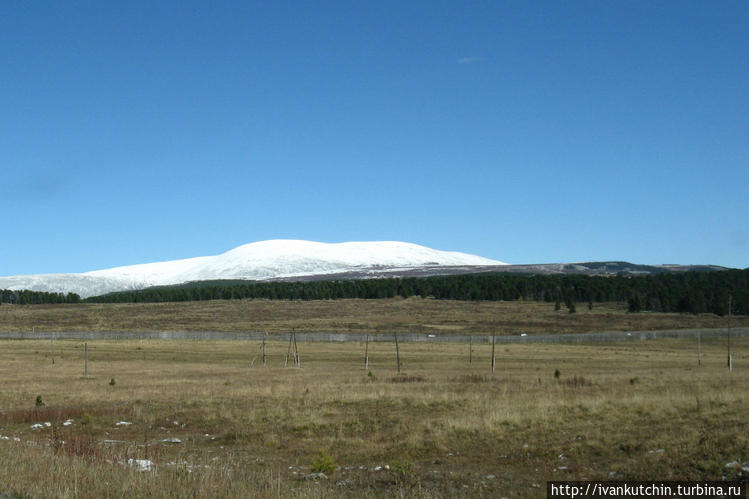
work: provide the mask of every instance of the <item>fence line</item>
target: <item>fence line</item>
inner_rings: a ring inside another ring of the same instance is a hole
[[[165,332],[43,332],[0,332],[0,339],[115,340],[140,339],[171,340],[193,340],[204,341],[219,340],[260,341],[264,338],[282,341],[291,341],[295,333],[287,332],[266,335],[262,332],[195,332],[187,331]],[[678,329],[647,331],[610,331],[587,333],[532,335],[498,335],[494,337],[496,343],[513,344],[536,343],[587,343],[661,339],[662,338],[696,338],[707,339],[727,336],[727,328],[715,328],[711,329]],[[393,333],[382,332],[372,333],[338,333],[311,332],[295,334],[299,342],[394,342]],[[492,334],[488,332],[484,334],[476,332],[469,335],[439,335],[423,333],[398,333],[398,341],[412,343],[492,343]],[[749,327],[735,327],[731,329],[731,336],[749,336]]]

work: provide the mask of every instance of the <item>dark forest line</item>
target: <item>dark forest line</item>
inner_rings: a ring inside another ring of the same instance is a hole
[[[749,269],[711,272],[687,272],[637,276],[625,275],[605,276],[567,275],[523,275],[502,273],[400,278],[290,282],[207,281],[109,294],[84,300],[88,302],[105,303],[189,301],[223,299],[320,300],[355,298],[370,299],[417,296],[448,300],[501,301],[524,300],[554,302],[559,306],[566,305],[570,311],[575,311],[575,304],[586,303],[590,306],[598,302],[628,302],[631,312],[646,311],[728,314],[729,295],[732,296],[732,314],[749,314]]]
[[[36,304],[50,304],[73,303],[78,303],[82,300],[79,295],[74,293],[62,293],[24,290],[0,290],[0,304],[17,304],[21,305]]]
[[[107,294],[82,300],[74,293],[53,293],[33,291],[0,291],[0,303],[18,304],[73,303],[83,302],[106,303],[168,302],[225,299],[330,300],[351,298],[366,299],[419,296],[445,300],[502,301],[523,300],[555,302],[558,309],[565,305],[570,312],[576,311],[576,304],[585,303],[590,307],[599,302],[628,302],[630,312],[646,311],[728,314],[729,295],[732,297],[732,314],[749,314],[749,269],[709,272],[689,272],[634,276],[630,275],[598,276],[576,275],[525,275],[496,273],[445,276],[292,282],[218,281],[207,281]]]

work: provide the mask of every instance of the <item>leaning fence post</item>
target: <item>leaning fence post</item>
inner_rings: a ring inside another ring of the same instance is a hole
[[[88,350],[87,343],[88,342],[84,343],[84,376],[88,376]]]
[[[286,368],[288,364],[289,357],[291,353],[291,350],[293,342],[293,331],[289,336],[289,344],[287,349],[287,353],[284,362],[284,368]]]
[[[51,341],[51,356],[52,364],[55,364],[54,349],[54,337],[52,337],[50,341]]]

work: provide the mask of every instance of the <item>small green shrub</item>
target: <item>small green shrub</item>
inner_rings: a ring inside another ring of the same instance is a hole
[[[401,483],[406,482],[410,482],[414,477],[415,473],[414,469],[414,465],[412,461],[408,459],[401,459],[390,462],[391,471],[395,477],[397,482]]]
[[[333,457],[328,454],[325,450],[321,449],[316,459],[313,460],[310,466],[311,473],[323,473],[327,475],[332,474],[337,468],[337,463]]]
[[[41,407],[45,405],[42,399],[42,397],[41,395],[37,395],[35,402],[35,406],[37,407]]]
[[[115,386],[116,382],[114,378],[111,378],[110,382],[109,383],[110,386]]]
[[[555,369],[554,373],[554,377],[557,379],[559,379],[561,375],[561,371],[560,373],[559,369]]]

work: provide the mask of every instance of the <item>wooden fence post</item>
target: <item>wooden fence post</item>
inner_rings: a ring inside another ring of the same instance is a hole
[[[365,370],[368,370],[368,349],[369,335],[367,332],[366,336],[365,345]]]
[[[399,344],[398,342],[397,333],[394,333],[396,349],[397,365],[397,373],[400,374],[401,369],[401,365],[399,351]]]
[[[729,372],[732,372],[732,367],[733,367],[732,363],[731,344],[731,319],[732,299],[732,295],[729,295],[728,306],[728,317],[727,340],[727,365]]]
[[[496,360],[495,359],[495,335],[492,335],[492,355],[491,368],[493,374],[495,371]]]
[[[266,334],[268,334],[264,332],[262,340],[262,349],[263,367],[267,367],[266,346]]]
[[[287,353],[285,357],[284,364],[284,368],[286,368],[288,363],[289,356],[291,352],[292,345],[292,341],[293,333],[289,335],[289,344],[287,349]]]
[[[87,343],[88,342],[84,343],[84,376],[88,376],[88,350]]]

